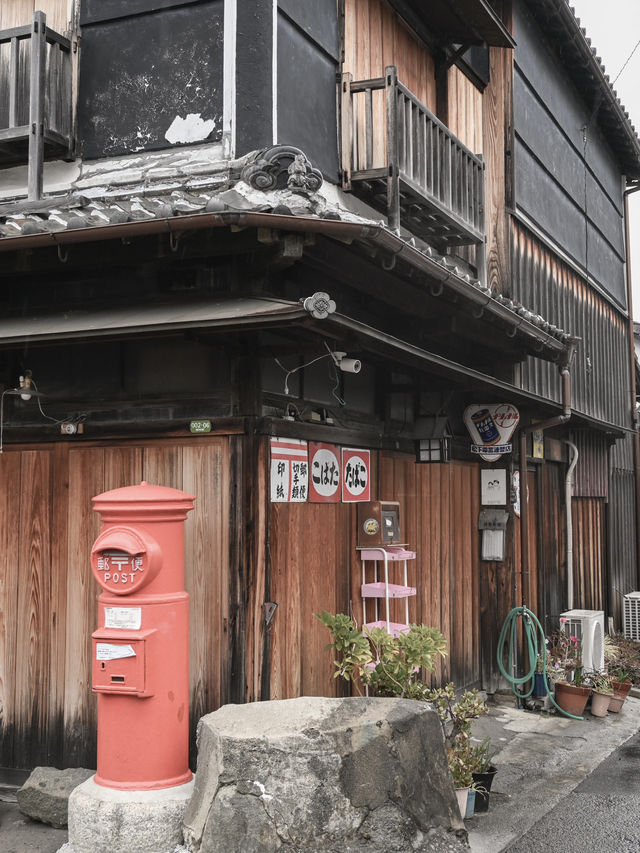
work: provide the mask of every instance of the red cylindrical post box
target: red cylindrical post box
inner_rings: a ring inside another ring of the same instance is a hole
[[[102,529],[91,551],[92,572],[103,590],[99,597],[99,628],[93,633],[92,688],[98,695],[97,784],[127,790],[159,789],[184,784],[192,778],[188,763],[189,721],[188,595],[184,589],[184,522],[194,503],[194,497],[176,489],[144,484],[121,488],[93,497],[94,509],[101,514]]]

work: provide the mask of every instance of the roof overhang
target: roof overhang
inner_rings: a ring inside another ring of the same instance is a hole
[[[192,329],[225,329],[284,325],[309,318],[308,312],[299,303],[265,298],[237,298],[156,305],[150,304],[98,310],[76,311],[54,314],[45,314],[33,317],[5,317],[0,320],[0,347],[8,347],[22,342],[41,343],[127,337],[133,335],[147,335],[170,334]]]
[[[391,4],[408,23],[413,26],[418,22],[435,35],[440,43],[445,44],[477,45],[484,44],[498,47],[513,48],[515,43],[511,35],[499,17],[486,0],[429,0],[428,4],[421,0],[391,0]]]
[[[520,335],[538,357],[554,360],[566,352],[570,336],[550,324],[485,287],[479,287],[460,272],[454,263],[445,258],[440,263],[432,253],[424,252],[381,224],[354,222],[314,217],[250,211],[244,212],[198,213],[133,221],[123,223],[26,234],[0,238],[0,251],[70,246],[79,243],[126,239],[164,233],[174,235],[200,230],[226,227],[239,228],[266,228],[288,232],[315,233],[347,243],[357,241],[374,246],[392,259],[401,260],[425,276],[425,281],[435,282],[471,306],[478,315],[484,314],[505,326],[510,337]]]
[[[238,297],[226,299],[186,301],[178,304],[143,305],[27,317],[0,318],[0,347],[8,348],[23,343],[56,345],[83,341],[121,339],[133,336],[177,334],[190,330],[216,332],[282,328],[305,327],[307,335],[330,336],[335,335],[356,337],[362,349],[376,356],[384,355],[419,372],[437,375],[457,386],[493,398],[500,396],[513,403],[531,408],[541,413],[554,413],[562,409],[561,404],[429,351],[338,312],[334,312],[324,319],[314,319],[301,302],[258,297]],[[573,417],[621,437],[625,431],[618,426],[592,421],[576,413]]]

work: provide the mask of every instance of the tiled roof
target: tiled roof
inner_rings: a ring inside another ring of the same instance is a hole
[[[44,199],[40,202],[14,201],[0,205],[0,251],[53,245],[66,246],[79,242],[104,240],[130,234],[170,232],[235,224],[237,217],[252,217],[253,225],[293,230],[322,231],[334,237],[348,229],[352,238],[376,244],[391,256],[401,254],[404,261],[420,268],[437,282],[491,311],[548,347],[552,340],[563,347],[573,339],[570,335],[535,312],[489,288],[462,267],[462,262],[441,254],[425,243],[400,237],[388,229],[383,221],[370,219],[370,210],[346,209],[345,201],[331,185],[324,184],[321,192],[296,191],[288,188],[256,189],[239,177],[247,157],[214,173],[190,178],[179,176],[168,187],[164,176],[153,181],[136,160],[115,171],[105,164],[89,178],[80,179],[68,194]]]

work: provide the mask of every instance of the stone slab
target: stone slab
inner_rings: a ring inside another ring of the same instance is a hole
[[[68,817],[68,804],[70,795],[76,787],[94,775],[94,771],[82,768],[72,768],[61,770],[51,767],[36,767],[25,783],[17,792],[17,800],[20,811],[26,816],[59,829],[66,828]]]

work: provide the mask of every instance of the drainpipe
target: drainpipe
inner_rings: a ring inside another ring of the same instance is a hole
[[[528,509],[527,476],[527,435],[534,431],[543,430],[566,423],[571,418],[571,379],[568,364],[570,364],[575,350],[575,342],[571,342],[567,362],[559,369],[562,380],[562,402],[563,410],[562,414],[543,421],[522,428],[520,432],[520,466],[521,516],[520,533],[522,589],[523,604],[527,603],[530,598]],[[518,606],[516,601],[513,606]]]
[[[573,473],[577,463],[579,454],[577,446],[569,440],[563,441],[573,452],[573,457],[568,468],[565,479],[565,497],[566,519],[567,545],[566,549],[567,571],[567,610],[573,610],[573,547],[572,500]]]

